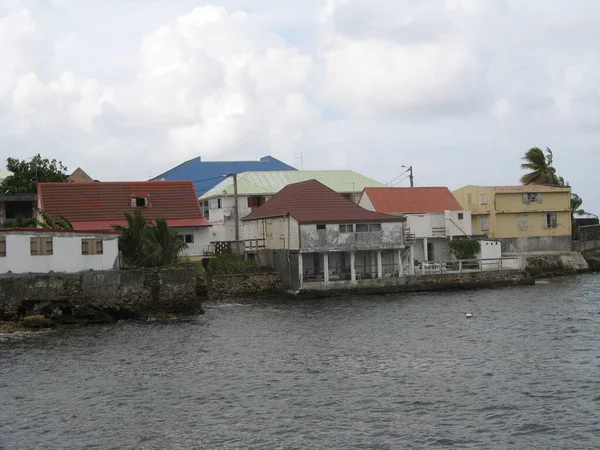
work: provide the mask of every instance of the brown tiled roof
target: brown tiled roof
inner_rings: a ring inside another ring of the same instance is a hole
[[[384,213],[429,213],[442,212],[448,210],[463,210],[463,208],[451,192],[447,187],[424,187],[402,188],[386,187],[388,188],[367,188],[363,191],[368,195],[376,211]]]
[[[132,213],[137,209],[141,209],[146,218],[154,220],[160,218],[166,219],[169,225],[177,227],[189,227],[210,226],[209,222],[205,219],[199,205],[194,185],[191,181],[150,181],[148,182],[129,182],[39,183],[38,193],[41,209],[53,217],[63,216],[71,222],[76,230],[93,230],[110,229],[112,225],[121,225],[124,221],[124,213]],[[131,200],[136,197],[148,197],[149,207],[131,207]]]
[[[302,182],[288,185],[271,198],[263,205],[241,220],[250,220],[271,217],[283,216],[289,214],[295,218],[299,223],[346,223],[369,222],[403,222],[406,218],[384,214],[366,210],[315,180]]]

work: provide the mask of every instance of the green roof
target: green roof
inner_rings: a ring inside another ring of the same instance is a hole
[[[383,183],[349,170],[331,170],[327,171],[251,171],[238,174],[238,195],[248,196],[253,195],[273,195],[288,185],[314,179],[338,193],[345,193],[362,192],[365,187],[386,187]],[[233,183],[233,178],[229,177],[215,186],[199,198],[202,200],[234,194]]]

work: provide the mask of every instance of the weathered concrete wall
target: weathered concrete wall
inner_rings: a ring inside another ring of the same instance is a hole
[[[318,230],[315,225],[310,225],[304,224],[300,225],[300,235],[301,251],[305,253],[317,252],[342,251],[378,250],[389,249],[398,249],[404,247],[404,235],[402,222],[385,222],[381,224],[381,232],[364,232],[340,233],[338,224],[327,224],[325,230]]]
[[[354,286],[349,282],[331,282],[328,290],[324,290],[322,285],[315,283],[305,283],[305,291],[320,296],[351,292],[364,293],[385,293],[430,291],[498,286],[533,284],[534,280],[523,271],[512,271],[479,272],[452,274],[426,275],[418,275],[402,277],[394,277],[371,280],[361,280],[359,284]]]
[[[584,257],[579,253],[571,253],[545,254],[535,255],[526,255],[524,258],[526,259],[525,263],[526,271],[533,276],[542,276],[565,275],[588,271],[589,266]]]
[[[278,273],[257,273],[253,274],[240,274],[215,276],[208,280],[208,297],[212,300],[218,300],[232,298],[250,297],[274,294],[282,292],[282,286],[281,275]]]
[[[182,312],[191,312],[200,307],[196,294],[196,268],[144,269],[82,272],[73,274],[37,274],[4,276],[0,277],[0,319],[12,320],[24,315],[35,313],[41,307],[55,304],[64,310],[74,311],[80,308],[92,308],[104,311],[117,311],[124,316],[134,317],[153,312],[175,313]]]
[[[535,237],[511,238],[493,239],[502,243],[502,253],[534,252],[536,251],[559,252],[566,252],[571,251],[571,235],[567,236],[551,236]]]

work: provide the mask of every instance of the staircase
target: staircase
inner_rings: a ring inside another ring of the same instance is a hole
[[[405,226],[404,233],[404,245],[406,246],[410,246],[414,244],[416,240],[415,234],[414,234],[410,232],[410,228],[406,227]]]

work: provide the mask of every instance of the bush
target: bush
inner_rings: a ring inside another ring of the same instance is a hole
[[[479,242],[475,240],[471,239],[456,239],[449,241],[449,246],[452,253],[456,259],[461,260],[470,260],[474,259],[477,252],[479,252],[481,247]]]
[[[245,268],[252,265],[229,252],[225,252],[216,256],[216,257],[209,260],[207,271],[210,275],[215,275],[236,274],[243,273]]]

